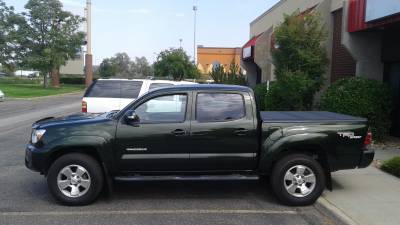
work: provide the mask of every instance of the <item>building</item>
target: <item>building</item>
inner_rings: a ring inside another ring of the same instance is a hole
[[[199,70],[200,70],[202,74],[207,74],[212,71],[215,66],[222,66],[226,69],[229,69],[230,63],[234,63],[238,66],[240,66],[241,56],[241,48],[229,48],[213,47],[209,47],[197,46],[197,66]]]
[[[386,82],[392,87],[397,107],[394,114],[394,124],[398,135],[400,135],[400,43],[400,0],[287,0],[282,0],[250,23],[250,40],[242,47],[242,67],[246,72],[249,85],[274,80],[274,69],[272,63],[271,51],[274,28],[283,21],[284,14],[291,14],[298,10],[304,14],[314,10],[320,14],[328,34],[326,45],[330,63],[326,75],[327,85],[341,78],[359,76]]]
[[[84,55],[82,54],[80,54],[77,58],[70,60],[67,61],[66,65],[61,67],[60,70],[60,74],[71,75],[84,75]]]

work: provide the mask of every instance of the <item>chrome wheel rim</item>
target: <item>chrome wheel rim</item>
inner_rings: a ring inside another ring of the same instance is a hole
[[[61,170],[58,174],[57,179],[57,184],[59,189],[65,196],[73,198],[79,197],[85,195],[89,189],[91,184],[91,180],[89,172],[83,167],[79,165],[68,165]]]
[[[302,165],[297,165],[292,167],[285,173],[284,180],[284,185],[287,192],[292,196],[300,198],[305,197],[312,193],[315,188],[316,184],[316,178],[314,173],[309,167]]]

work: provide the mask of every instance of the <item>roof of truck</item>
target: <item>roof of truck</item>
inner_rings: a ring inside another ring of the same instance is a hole
[[[234,85],[214,84],[194,84],[188,85],[184,84],[186,85],[173,86],[160,88],[158,89],[154,89],[154,91],[160,90],[167,91],[186,90],[212,90],[231,91],[241,91],[248,92],[252,90],[251,88],[243,86]]]

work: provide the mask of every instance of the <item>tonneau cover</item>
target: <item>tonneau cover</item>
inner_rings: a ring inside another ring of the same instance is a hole
[[[367,120],[363,118],[346,115],[337,113],[322,111],[261,111],[260,114],[261,120],[264,122],[322,122],[366,122]]]

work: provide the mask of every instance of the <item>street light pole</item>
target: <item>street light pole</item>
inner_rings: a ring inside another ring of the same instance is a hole
[[[183,39],[181,38],[179,39],[180,45],[180,49],[182,49],[182,43]]]
[[[197,18],[197,11],[198,9],[196,5],[193,6],[194,16],[194,39],[193,48],[194,60],[194,64],[197,65],[197,61],[196,48],[196,32],[197,20],[196,22]]]
[[[87,48],[85,58],[85,83],[86,87],[89,87],[93,81],[93,61],[92,52],[91,33],[91,0],[86,0],[86,36]]]

